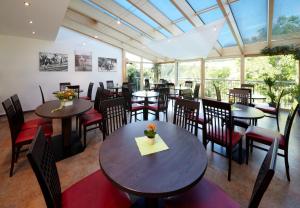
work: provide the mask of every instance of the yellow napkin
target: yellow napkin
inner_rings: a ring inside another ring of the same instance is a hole
[[[135,140],[137,144],[139,150],[142,156],[143,156],[154,153],[162,151],[169,149],[169,148],[166,144],[158,134],[157,133],[154,139],[155,140],[154,144],[150,145],[148,139],[146,136],[140,137],[136,137]]]

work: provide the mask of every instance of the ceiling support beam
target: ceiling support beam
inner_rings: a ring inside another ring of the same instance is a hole
[[[268,47],[272,47],[272,24],[273,20],[274,8],[274,0],[268,0],[268,17],[267,24],[268,22],[267,31],[267,37]]]
[[[222,12],[232,33],[237,43],[239,49],[241,53],[242,54],[243,54],[244,46],[241,36],[234,18],[230,8],[227,2],[228,1],[224,2],[226,0],[217,0],[218,5]]]

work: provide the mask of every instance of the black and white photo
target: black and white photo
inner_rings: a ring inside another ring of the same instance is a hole
[[[101,72],[113,72],[117,71],[117,59],[113,58],[110,58],[98,57],[98,71]]]
[[[68,56],[67,54],[53,53],[44,52],[40,52],[39,55],[39,71],[68,71]]]
[[[75,51],[75,71],[92,71],[92,55],[91,51],[90,53],[79,53]]]

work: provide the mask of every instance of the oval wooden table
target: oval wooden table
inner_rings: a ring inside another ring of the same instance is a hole
[[[259,119],[264,117],[264,113],[260,110],[254,107],[244,105],[240,104],[232,104],[232,115],[234,118],[243,119],[251,119],[251,120],[255,119]]]
[[[144,121],[129,124],[119,129],[110,135],[101,145],[100,150],[99,159],[101,168],[106,176],[111,181],[122,190],[132,194],[144,197],[151,207],[157,206],[159,198],[171,196],[185,191],[189,189],[199,182],[206,170],[207,166],[207,157],[205,148],[196,136],[185,130],[173,124],[165,122],[154,121],[157,127],[157,132],[170,149],[144,156],[141,156],[134,137],[139,137],[144,135],[144,130],[150,122]]]
[[[87,111],[92,108],[92,103],[89,101],[81,99],[74,99],[73,105],[65,107],[52,113],[52,109],[57,109],[60,105],[60,101],[58,100],[49,101],[37,107],[35,111],[36,114],[41,117],[53,119],[61,119],[61,128],[62,134],[57,136],[53,136],[51,140],[56,154],[56,160],[61,160],[68,157],[83,151],[83,147],[80,140],[80,137],[78,136],[76,131],[72,131],[72,117],[77,116]]]
[[[159,93],[154,91],[136,91],[138,92],[134,92],[132,95],[136,97],[140,97],[144,99],[144,106],[148,106],[149,104],[149,98],[155,98],[159,96]],[[148,120],[148,109],[147,107],[143,109],[143,118],[144,120]]]

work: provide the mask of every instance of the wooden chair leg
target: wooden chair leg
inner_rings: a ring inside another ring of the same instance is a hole
[[[86,130],[86,126],[84,126],[84,149],[86,146],[86,135],[87,131]]]
[[[135,113],[135,123],[137,120],[137,111],[133,112]]]
[[[231,181],[231,166],[232,154],[232,150],[230,149],[228,149],[228,161],[229,159],[228,163],[229,161],[228,166],[229,164],[228,169],[228,181]]]
[[[158,110],[155,114],[155,119],[159,121],[159,112]]]
[[[15,163],[17,163],[19,157],[20,149],[21,151],[21,146],[17,147],[17,149],[15,159]]]
[[[250,143],[250,152],[253,153],[253,140],[251,140]]]
[[[276,118],[277,128],[278,132],[280,132],[279,121],[279,119],[277,115]]]
[[[285,166],[286,170],[286,175],[289,182],[290,180],[289,168],[288,155],[288,151],[284,151]]]
[[[214,150],[214,142],[211,142],[211,146],[213,152]]]
[[[13,172],[15,160],[15,147],[13,147],[12,152],[11,164],[10,173],[10,177],[14,176],[13,175]]]
[[[165,113],[166,117],[166,122],[168,122],[168,111],[166,109]]]
[[[132,111],[130,111],[130,124],[132,121]]]

